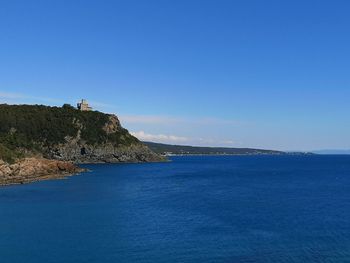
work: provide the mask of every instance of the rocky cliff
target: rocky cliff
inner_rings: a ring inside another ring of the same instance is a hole
[[[110,163],[131,162],[151,162],[162,161],[165,159],[152,151],[146,146],[122,127],[116,115],[106,114],[97,111],[83,112],[76,109],[69,105],[61,107],[51,107],[40,105],[10,105],[2,104],[0,110],[0,184],[18,183],[36,180],[48,177],[57,177],[81,171],[75,164],[84,163],[97,163],[106,162]]]
[[[108,121],[101,127],[101,131],[107,135],[107,139],[98,143],[92,143],[85,139],[81,135],[84,130],[84,125],[78,121],[74,121],[79,128],[75,136],[64,136],[64,142],[48,146],[43,146],[43,155],[47,158],[67,161],[71,161],[75,163],[101,163],[140,162],[154,162],[163,160],[163,157],[160,156],[152,151],[145,145],[132,136],[121,125],[116,115],[108,115]]]

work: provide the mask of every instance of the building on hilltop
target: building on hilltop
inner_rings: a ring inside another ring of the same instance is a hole
[[[88,100],[82,99],[81,102],[77,103],[77,106],[78,110],[83,111],[91,111],[92,109],[92,107],[90,107],[87,101]]]

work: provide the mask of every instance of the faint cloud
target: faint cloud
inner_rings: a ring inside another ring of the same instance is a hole
[[[230,147],[237,144],[235,141],[231,140],[222,140],[207,138],[193,138],[181,136],[174,135],[156,134],[147,133],[143,131],[139,131],[135,132],[130,132],[133,136],[137,137],[139,140],[143,141],[147,141],[160,143],[173,144],[179,144],[197,146],[213,146]]]
[[[16,93],[6,92],[0,91],[0,98],[1,102],[14,104],[33,103],[47,103],[59,105],[62,104],[67,103],[67,101],[63,101],[53,98],[36,96],[32,96],[20,93]],[[94,108],[115,109],[116,109],[115,105],[105,103],[91,100],[88,100],[89,104]]]
[[[130,132],[133,136],[137,137],[139,140],[144,141],[148,141],[166,143],[179,143],[187,142],[189,139],[186,137],[171,135],[157,134],[153,134],[147,133],[143,131],[139,131],[137,132]]]
[[[88,100],[89,104],[94,108],[102,108],[115,109],[118,108],[114,105],[101,102],[90,100]]]
[[[8,103],[6,102],[17,104],[25,103],[26,101],[28,102],[29,100],[33,101],[37,101],[51,103],[60,104],[65,103],[61,101],[54,98],[42,97],[32,96],[24,95],[26,94],[16,93],[6,92],[0,91],[0,99],[2,99],[3,102]],[[3,101],[4,99],[7,101]]]
[[[1,92],[0,90],[0,98],[10,99],[14,99],[23,98],[24,96],[24,95],[16,93]]]

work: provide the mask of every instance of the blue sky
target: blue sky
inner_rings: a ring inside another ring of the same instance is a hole
[[[61,105],[66,102],[75,104],[80,97],[90,100],[95,109],[117,114],[125,127],[141,139],[182,144],[242,147],[256,147],[286,150],[312,150],[332,148],[343,149],[350,148],[350,102],[350,1],[203,1],[180,0],[116,1],[25,1],[7,0],[0,3],[0,103],[34,103],[54,105]]]

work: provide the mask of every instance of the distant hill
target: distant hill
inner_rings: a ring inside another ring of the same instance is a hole
[[[153,151],[159,154],[178,155],[280,155],[287,154],[286,152],[271,150],[260,149],[244,148],[237,148],[215,147],[202,147],[194,146],[172,145],[159,143],[149,142],[142,142],[146,145]]]
[[[350,150],[342,150],[330,149],[326,149],[328,150],[323,150],[313,151],[313,153],[320,154],[339,154],[348,155],[350,154]]]

